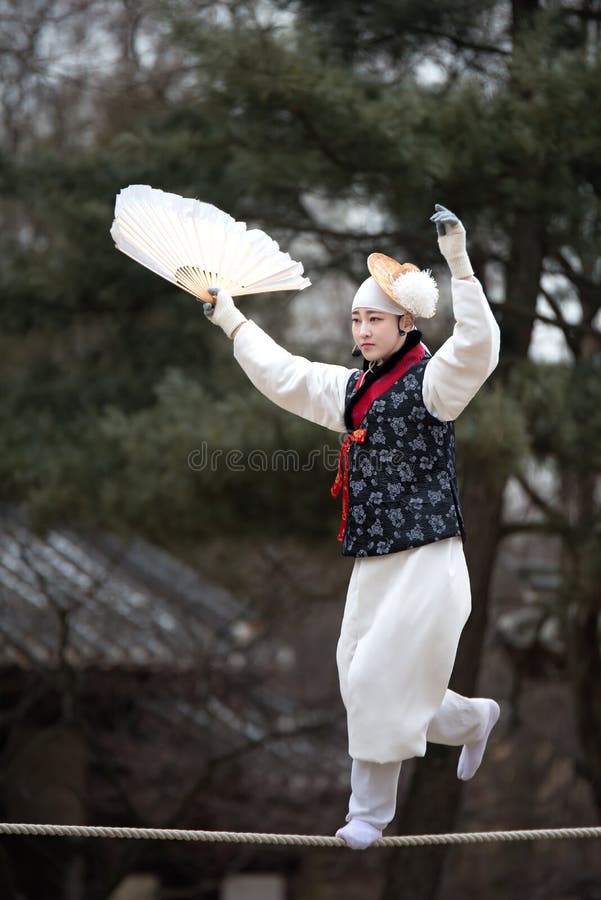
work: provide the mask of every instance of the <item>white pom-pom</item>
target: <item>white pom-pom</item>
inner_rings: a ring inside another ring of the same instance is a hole
[[[398,303],[405,309],[417,317],[430,318],[435,315],[439,292],[436,282],[429,269],[415,272],[409,272],[400,275],[391,283],[391,292]]]

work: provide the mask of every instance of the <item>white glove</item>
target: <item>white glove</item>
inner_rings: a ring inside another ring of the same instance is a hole
[[[474,274],[470,260],[466,250],[466,232],[461,222],[455,214],[440,204],[435,204],[435,213],[430,219],[436,224],[438,236],[438,244],[441,252],[448,264],[452,277],[457,278],[464,278]]]
[[[214,305],[208,302],[203,303],[203,308],[205,315],[211,323],[220,326],[227,336],[231,337],[233,333],[239,325],[247,321],[247,319],[238,309],[229,293],[225,289],[210,288],[209,293],[217,297]]]

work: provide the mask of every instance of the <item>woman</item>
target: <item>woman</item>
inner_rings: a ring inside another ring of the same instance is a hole
[[[500,334],[479,282],[475,279],[466,249],[465,230],[455,214],[438,204],[431,219],[437,226],[439,247],[451,270],[455,325],[453,334],[432,357],[414,327],[415,317],[433,315],[437,292],[429,274],[374,253],[367,262],[372,275],[359,287],[352,304],[352,335],[364,359],[363,371],[313,362],[290,354],[238,310],[225,290],[215,291],[216,305],[205,304],[205,314],[234,340],[234,356],[253,383],[263,394],[285,409],[339,432],[346,432],[333,494],[343,494],[343,516],[339,536],[344,554],[355,557],[337,650],[341,695],[346,708],[352,769],[347,824],[335,833],[352,849],[364,849],[380,837],[394,815],[401,760],[425,754],[427,741],[462,747],[457,774],[462,781],[473,777],[482,760],[488,737],[501,712],[493,699],[463,697],[447,689],[460,635],[471,608],[470,586],[463,550],[463,525],[455,478],[453,422],[497,365]]]

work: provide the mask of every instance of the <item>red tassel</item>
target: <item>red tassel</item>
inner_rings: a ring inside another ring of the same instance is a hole
[[[331,488],[331,493],[332,497],[337,498],[342,489],[342,510],[340,530],[337,537],[338,541],[342,541],[345,533],[348,515],[348,503],[349,489],[348,485],[349,473],[349,456],[351,444],[356,443],[363,444],[367,437],[367,429],[363,428],[354,431],[345,435],[341,448],[339,457],[337,474]]]

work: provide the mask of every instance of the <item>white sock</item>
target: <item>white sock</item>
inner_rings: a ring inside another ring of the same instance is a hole
[[[464,745],[459,760],[457,771],[457,775],[460,780],[467,781],[473,777],[481,764],[486,747],[489,735],[500,716],[500,706],[493,700],[488,700],[489,707],[488,720],[485,731],[481,739],[473,743]]]
[[[359,819],[351,819],[346,826],[339,829],[336,833],[336,837],[341,837],[350,848],[355,849],[365,849],[375,841],[382,837],[382,832],[370,824]]]

